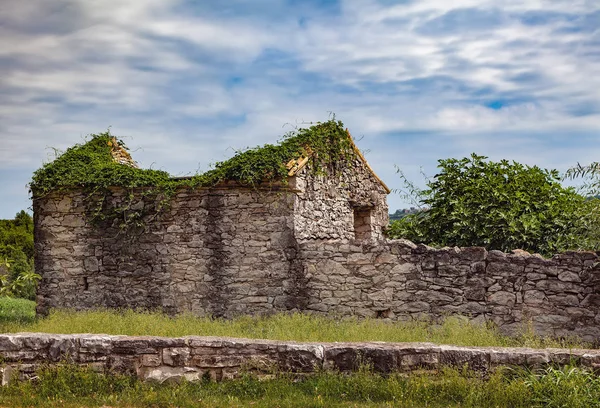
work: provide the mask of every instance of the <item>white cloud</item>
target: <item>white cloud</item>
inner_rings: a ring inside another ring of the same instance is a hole
[[[582,26],[584,14],[600,10],[599,3],[585,0],[510,0],[500,3],[490,0],[421,0],[391,5],[372,0],[342,0],[339,15],[307,6],[289,8],[280,0],[253,2],[251,8],[244,2],[186,4],[180,0],[92,1],[61,0],[56,2],[34,1],[0,3],[0,113],[0,170],[23,169],[23,180],[2,181],[22,186],[47,153],[46,146],[63,148],[81,141],[85,134],[112,128],[115,134],[125,136],[141,164],[183,175],[234,154],[234,149],[273,141],[301,120],[326,120],[329,111],[335,111],[369,153],[373,166],[392,187],[397,186],[393,163],[410,169],[409,175],[417,178],[420,164],[433,174],[436,159],[476,152],[564,169],[578,160],[584,162],[600,155],[591,134],[600,130],[600,30]],[[543,16],[551,12],[569,14],[568,19],[557,16],[532,24],[522,18],[532,12]],[[498,101],[497,110],[485,106]],[[560,143],[569,136],[573,145]],[[399,205],[393,196],[392,207]]]

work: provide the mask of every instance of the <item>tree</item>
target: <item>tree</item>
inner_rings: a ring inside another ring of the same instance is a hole
[[[560,178],[556,170],[550,171],[505,160],[498,162],[486,161],[487,157],[472,154],[470,158],[439,160],[440,172],[427,183],[428,189],[418,192],[420,202],[427,207],[426,211],[407,216],[391,225],[388,235],[393,238],[405,238],[418,242],[444,246],[479,246],[506,251],[518,248],[547,255],[566,249],[594,249],[588,233],[595,218],[586,216],[585,211],[591,208],[590,202],[570,188],[563,187],[559,182]]]
[[[32,217],[24,211],[17,213],[13,220],[0,220],[0,295],[7,295],[34,299],[37,283],[40,278],[34,271],[33,256],[34,256],[33,223]]]

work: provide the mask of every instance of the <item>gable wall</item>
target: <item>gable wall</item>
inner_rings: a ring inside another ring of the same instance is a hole
[[[351,165],[337,171],[329,170],[327,175],[314,175],[311,171],[310,164],[291,180],[291,186],[300,191],[296,196],[294,207],[294,226],[296,239],[300,242],[311,240],[339,240],[348,242],[355,239],[354,222],[354,208],[365,208],[371,214],[371,240],[375,241],[383,239],[383,230],[387,227],[389,220],[388,208],[386,200],[387,193],[381,184],[366,167],[364,163],[357,157]]]

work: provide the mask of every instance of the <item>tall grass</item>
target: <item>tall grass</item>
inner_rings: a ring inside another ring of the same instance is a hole
[[[307,377],[294,377],[283,374],[264,381],[249,375],[239,379],[215,383],[208,380],[199,383],[163,384],[143,383],[131,377],[95,373],[88,369],[65,365],[40,371],[37,382],[17,382],[0,389],[0,406],[103,407],[312,407],[551,407],[600,407],[600,379],[585,370],[569,367],[560,370],[549,368],[539,374],[522,370],[494,372],[487,380],[468,370],[446,369],[436,373],[417,373],[410,376],[394,375],[382,376],[365,369],[351,375],[344,375],[333,372],[323,372]]]
[[[374,341],[397,342],[428,342],[469,346],[517,346],[541,348],[546,347],[580,347],[584,345],[575,341],[555,340],[537,337],[524,327],[523,335],[513,338],[501,335],[494,327],[471,323],[464,319],[456,317],[446,319],[437,326],[425,321],[390,322],[374,319],[342,319],[306,314],[278,314],[266,317],[254,317],[244,316],[229,320],[202,318],[187,314],[171,317],[159,313],[109,310],[77,312],[56,310],[46,318],[35,320],[18,320],[11,322],[0,322],[1,332],[17,332],[22,331],[56,333],[94,333],[126,335],[151,335],[173,337],[192,335],[205,336],[220,336],[315,342],[353,342]]]

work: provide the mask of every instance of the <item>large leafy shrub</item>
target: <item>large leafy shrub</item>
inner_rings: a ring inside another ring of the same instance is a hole
[[[439,160],[439,174],[427,183],[428,189],[417,192],[425,210],[392,223],[388,235],[393,238],[405,238],[418,242],[444,246],[479,246],[506,251],[518,248],[547,255],[566,249],[594,249],[597,244],[590,233],[598,223],[596,199],[587,200],[573,189],[563,187],[559,182],[559,173],[555,170],[550,171],[505,160],[498,162],[487,161],[486,157],[473,154],[468,158]]]

